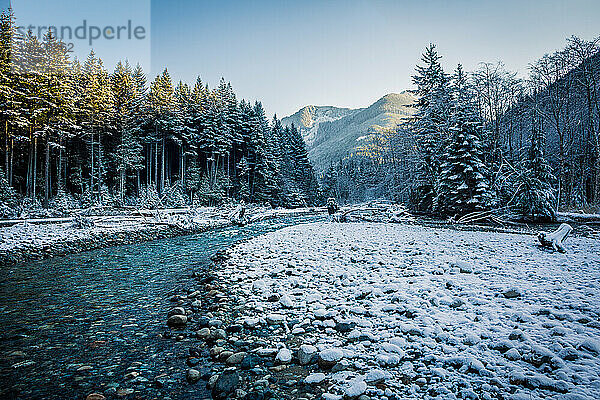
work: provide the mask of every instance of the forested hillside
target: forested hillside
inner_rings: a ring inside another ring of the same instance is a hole
[[[223,80],[213,89],[199,79],[191,85],[173,80],[166,69],[150,83],[141,67],[120,61],[113,72],[107,71],[100,57],[92,52],[85,61],[72,60],[64,44],[48,33],[41,42],[32,33],[23,38],[17,33],[13,14],[3,13],[0,22],[0,123],[2,139],[0,154],[0,198],[4,215],[11,215],[32,207],[77,208],[99,205],[173,206],[188,204],[217,205],[230,199],[292,207],[315,204],[317,200],[317,183],[300,133],[293,127],[283,128],[276,117],[270,123],[260,102],[238,101],[231,85]]]
[[[370,138],[365,150],[331,165],[323,176],[323,192],[350,202],[377,197],[383,197],[410,203],[414,210],[442,216],[460,217],[471,212],[512,213],[527,219],[554,219],[556,211],[575,209],[597,211],[600,204],[600,69],[599,40],[586,41],[572,36],[565,48],[547,55],[529,66],[530,73],[528,79],[520,79],[501,64],[482,63],[478,69],[468,74],[459,66],[452,75],[445,72],[440,63],[441,58],[434,45],[427,48],[413,78],[418,98],[414,117],[407,122]]]

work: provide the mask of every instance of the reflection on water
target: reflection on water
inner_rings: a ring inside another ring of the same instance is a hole
[[[202,398],[208,395],[202,384],[192,386],[185,384],[183,359],[188,349],[176,341],[158,338],[165,331],[164,320],[169,306],[168,297],[192,286],[191,272],[209,264],[212,255],[238,241],[263,233],[298,223],[315,220],[315,217],[295,217],[257,223],[243,228],[233,227],[202,234],[98,250],[44,261],[30,262],[0,270],[0,396],[4,399],[81,399],[95,390],[124,398]],[[140,374],[132,379],[125,379],[123,375],[135,370]]]

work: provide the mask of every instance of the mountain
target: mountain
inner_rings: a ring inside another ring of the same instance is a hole
[[[340,159],[352,153],[369,135],[374,134],[381,128],[393,128],[403,120],[412,114],[414,110],[411,106],[416,100],[415,96],[405,91],[401,93],[391,93],[381,98],[369,107],[357,109],[340,108],[331,106],[306,106],[291,116],[281,119],[284,126],[294,124],[299,128],[306,143],[310,158],[317,171],[322,171],[332,162],[336,162]]]

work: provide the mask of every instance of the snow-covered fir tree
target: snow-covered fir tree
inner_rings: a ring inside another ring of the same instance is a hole
[[[556,218],[556,212],[555,208],[556,200],[556,191],[552,185],[557,181],[544,155],[545,139],[545,135],[539,124],[539,119],[535,113],[533,119],[531,126],[530,145],[527,153],[522,162],[516,177],[515,185],[516,189],[513,195],[513,200],[509,205],[513,205],[519,212],[523,218],[534,221],[545,220],[554,221]]]
[[[415,185],[413,197],[416,208],[421,211],[429,212],[433,211],[439,183],[440,157],[446,147],[449,129],[451,96],[450,95],[450,80],[440,64],[441,57],[437,52],[435,45],[430,44],[426,49],[421,58],[423,65],[416,66],[416,73],[413,77],[413,82],[417,88],[415,92],[419,98],[417,104],[412,126],[418,137],[421,161],[419,181]]]
[[[485,209],[490,205],[491,197],[486,168],[482,161],[484,153],[481,141],[486,125],[479,115],[470,86],[461,65],[459,65],[453,77],[453,93],[450,123],[450,136],[446,149],[441,158],[439,185],[437,190],[436,209],[441,215],[458,216]]]

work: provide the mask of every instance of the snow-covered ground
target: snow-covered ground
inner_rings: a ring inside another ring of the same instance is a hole
[[[103,215],[75,218],[69,218],[26,220],[10,226],[0,226],[0,265],[30,259],[35,259],[68,254],[107,246],[138,242],[188,233],[200,232],[233,224],[231,218],[233,210],[231,207],[203,207],[205,208],[159,210],[139,210],[137,214],[119,215]],[[263,207],[248,207],[245,215],[250,223],[260,220],[315,212],[308,209],[267,209]]]
[[[243,306],[244,316],[237,321],[247,326],[282,325],[260,354],[281,354],[285,364],[289,362],[287,350],[271,352],[268,347],[289,348],[296,357],[293,362],[307,365],[299,378],[322,389],[327,399],[365,395],[378,398],[542,399],[600,399],[600,240],[572,236],[566,243],[569,252],[563,254],[546,251],[539,247],[534,236],[498,233],[457,231],[406,225],[315,223],[291,227],[250,240],[231,248],[228,261],[216,272]]]

